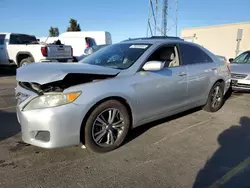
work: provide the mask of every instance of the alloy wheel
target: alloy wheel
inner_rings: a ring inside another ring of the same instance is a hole
[[[103,111],[97,115],[97,116],[92,126],[92,137],[95,143],[100,146],[103,147],[111,146],[111,145],[115,144],[122,134],[124,130],[125,125],[124,122],[124,118],[122,114],[118,109],[114,108],[110,108]]]
[[[221,94],[222,94],[219,86],[216,86],[213,90],[211,97],[212,102],[211,105],[212,103],[212,108],[217,108],[220,104],[222,100],[222,98]]]

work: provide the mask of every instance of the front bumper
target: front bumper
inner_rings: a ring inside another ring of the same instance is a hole
[[[244,91],[250,91],[250,80],[240,79],[233,79],[232,77],[231,85],[233,90]]]
[[[80,131],[82,122],[84,115],[84,111],[81,106],[72,103],[70,104],[64,105],[57,107],[35,110],[22,111],[18,106],[17,109],[17,117],[20,124],[21,124],[22,140],[26,143],[40,147],[45,148],[56,148],[77,145],[80,143]]]

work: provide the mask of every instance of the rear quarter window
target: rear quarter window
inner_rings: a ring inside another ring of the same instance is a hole
[[[197,64],[206,63],[210,63],[214,61],[209,57],[209,55],[208,54],[198,47],[193,45],[185,44],[180,44],[180,51],[182,62],[184,65]]]

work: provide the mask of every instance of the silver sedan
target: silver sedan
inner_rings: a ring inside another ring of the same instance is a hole
[[[53,148],[77,145],[82,143],[95,152],[108,152],[118,147],[122,144],[130,129],[158,119],[178,113],[201,105],[206,111],[215,112],[223,106],[223,98],[230,85],[230,73],[225,63],[221,61],[213,54],[204,48],[195,44],[186,42],[177,38],[165,37],[159,38],[132,39],[103,48],[85,58],[81,62],[61,64],[55,63],[34,63],[17,70],[17,85],[16,89],[17,107],[17,116],[21,126],[23,141],[36,146],[46,148]]]
[[[232,82],[232,89],[238,91],[250,91],[250,51],[246,51],[234,59],[230,59],[231,63],[230,63]]]

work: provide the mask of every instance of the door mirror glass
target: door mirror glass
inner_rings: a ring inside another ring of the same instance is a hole
[[[149,61],[145,63],[143,67],[143,70],[148,71],[155,71],[160,70],[164,67],[164,63],[160,61]]]

